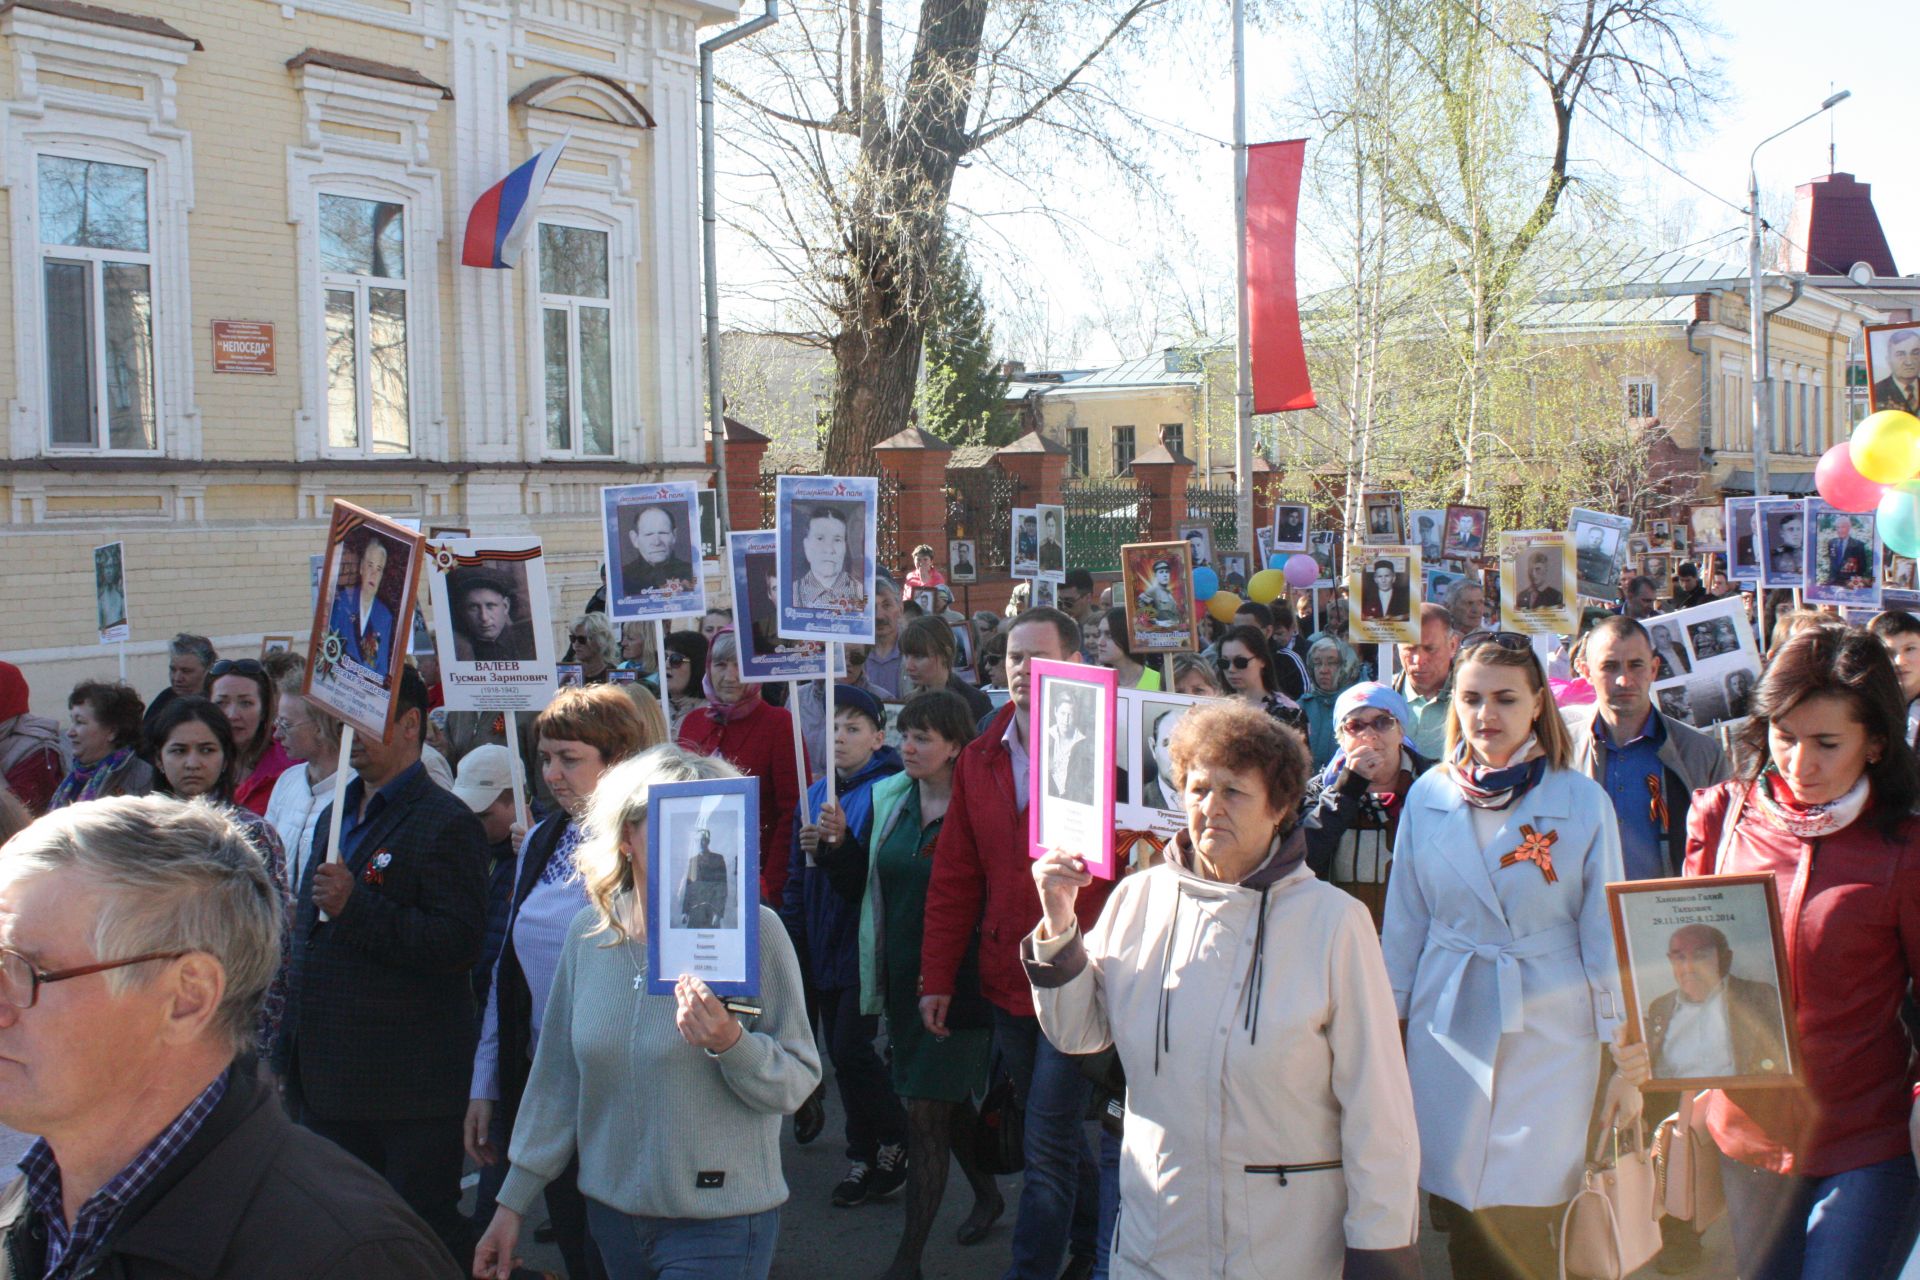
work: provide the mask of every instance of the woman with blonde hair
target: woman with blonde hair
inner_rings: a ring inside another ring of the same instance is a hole
[[[699,979],[681,974],[673,997],[645,995],[648,964],[645,900],[649,885],[647,829],[651,788],[657,783],[741,776],[725,761],[662,745],[612,769],[600,780],[587,821],[589,835],[578,856],[587,906],[574,917],[567,931],[510,1148],[510,1167],[491,1223],[476,1250],[472,1273],[483,1280],[509,1280],[525,1215],[542,1188],[575,1166],[594,1243],[614,1277],[672,1275],[690,1280],[766,1280],[777,1239],[779,1208],[789,1197],[779,1158],[781,1118],[797,1109],[821,1080],[820,1060],[808,1023],[797,955],[776,912],[759,907],[759,1013],[735,1014]]]
[[[1458,653],[1446,727],[1446,760],[1413,783],[1400,818],[1381,938],[1399,1017],[1403,1020],[1422,1156],[1420,1186],[1431,1194],[1433,1220],[1449,1234],[1448,1251],[1455,1276],[1539,1279],[1556,1271],[1551,1232],[1580,1183],[1604,1053],[1622,1005],[1604,885],[1624,877],[1615,814],[1605,790],[1571,767],[1572,745],[1528,635],[1481,631],[1465,638]],[[1609,1083],[1603,1116],[1637,1117],[1640,1095],[1618,1074]]]
[[[527,834],[521,850],[509,905],[505,935],[488,990],[463,1136],[467,1152],[482,1169],[483,1184],[475,1208],[483,1211],[497,1186],[498,1147],[515,1121],[533,1053],[540,1042],[550,990],[574,919],[589,900],[576,861],[587,835],[586,816],[600,781],[611,767],[664,740],[663,720],[656,706],[651,724],[644,720],[626,686],[604,684],[561,690],[535,720],[535,734],[542,777],[559,808]],[[588,1239],[585,1209],[570,1164],[546,1183],[546,1204],[569,1275],[580,1278],[605,1275]]]
[[[591,685],[607,682],[609,672],[619,662],[619,646],[607,614],[598,612],[589,612],[578,616],[570,627],[567,661],[580,665],[585,683]]]

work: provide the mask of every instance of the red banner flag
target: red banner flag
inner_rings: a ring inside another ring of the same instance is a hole
[[[1247,156],[1247,261],[1254,413],[1267,413],[1314,408],[1317,403],[1310,384],[1300,326],[1295,275],[1295,248],[1298,198],[1306,141],[1298,139],[1249,146]]]

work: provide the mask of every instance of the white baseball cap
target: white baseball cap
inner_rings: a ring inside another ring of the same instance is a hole
[[[474,813],[481,813],[491,806],[503,792],[511,789],[513,785],[510,754],[504,745],[487,744],[475,748],[462,757],[459,763],[452,791]]]

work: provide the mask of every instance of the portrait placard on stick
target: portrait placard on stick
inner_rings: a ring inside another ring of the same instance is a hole
[[[699,556],[697,487],[689,481],[603,487],[602,510],[608,580],[607,599],[609,619],[615,623],[700,615],[705,612],[704,576],[695,565]]]
[[[1914,611],[1920,604],[1920,566],[1915,559],[1886,550],[1883,544],[1882,551],[1882,608]]]
[[[1035,509],[1039,524],[1039,543],[1037,557],[1039,578],[1055,585],[1064,584],[1065,572],[1066,520],[1064,506],[1059,504],[1039,504]]]
[[[718,996],[753,996],[759,994],[759,789],[756,780],[744,777],[653,783],[648,794],[648,879],[646,901],[648,969],[646,991],[653,995],[671,995],[679,976],[698,977]]]
[[[1757,497],[1736,497],[1725,500],[1725,535],[1727,539],[1727,577],[1736,582],[1753,583],[1759,580],[1761,554],[1757,537]]]
[[[1130,688],[1117,692],[1128,782],[1128,794],[1119,798],[1116,808],[1116,826],[1127,831],[1149,831],[1169,837],[1185,825],[1184,803],[1173,785],[1169,747],[1171,737],[1181,718],[1194,707],[1217,699]]]
[[[1744,719],[1749,714],[1751,697],[1762,669],[1759,648],[1742,601],[1735,596],[1648,619],[1645,624],[1655,654],[1654,700],[1665,715],[1698,728]]]
[[[874,477],[849,477],[782,475],[777,477],[776,498],[777,563],[781,588],[777,634],[786,639],[871,643],[874,637],[877,531],[878,483]]]
[[[1576,546],[1577,593],[1588,598],[1611,601],[1618,598],[1629,564],[1629,545],[1633,524],[1632,517],[1606,513],[1575,507],[1570,512],[1568,531]]]
[[[1420,628],[1418,617],[1423,600],[1424,587],[1420,549],[1410,545],[1370,545],[1350,559],[1349,598],[1357,607],[1350,604],[1349,626],[1352,643],[1390,644],[1418,644]]]
[[[1036,859],[1053,850],[1081,856],[1092,876],[1113,879],[1114,759],[1117,673],[1111,669],[1040,659],[1033,662],[1035,728],[1030,764],[1029,853]]]
[[[1303,552],[1307,549],[1309,506],[1301,503],[1284,503],[1275,505],[1270,550],[1290,553]],[[1266,568],[1266,557],[1263,553],[1261,567]]]
[[[1573,590],[1576,578],[1572,543],[1565,533],[1557,531],[1518,531],[1501,533],[1499,540],[1500,581],[1502,622],[1507,629],[1526,634],[1572,635],[1579,620]]]
[[[950,562],[948,573],[949,581],[957,585],[967,585],[977,581],[977,566],[975,541],[971,539],[949,539],[948,548]]]
[[[538,711],[550,702],[556,688],[554,641],[550,619],[544,556],[540,539],[526,534],[429,542],[428,547],[428,587],[433,609],[446,707],[460,711]]]
[[[1794,1086],[1799,1083],[1800,1055],[1775,878],[1771,872],[1612,883],[1606,886],[1627,1008],[1629,1038],[1647,1044],[1653,1076],[1643,1088],[1663,1091]]]
[[[820,642],[781,639],[778,634],[780,588],[777,549],[778,536],[773,530],[731,531],[728,537],[732,570],[732,601],[740,659],[740,680],[751,683],[827,678],[826,645]]]
[[[313,620],[303,694],[359,732],[383,742],[388,738],[397,699],[404,651],[398,619],[412,619],[424,541],[417,531],[338,499],[333,504],[319,598]]]
[[[123,542],[113,542],[93,548],[93,559],[99,644],[124,643],[131,636],[126,598]]]
[[[1715,553],[1725,554],[1727,548],[1724,504],[1694,505],[1689,512],[1690,547],[1695,556]]]
[[[1920,415],[1920,320],[1899,323],[1865,326],[1866,358],[1870,391],[1870,413],[1891,410]]]
[[[1313,586],[1322,589],[1331,589],[1336,585],[1342,569],[1344,533],[1339,530],[1314,531],[1309,538],[1309,553],[1315,561],[1319,571]]]
[[[1117,592],[1124,606],[1132,651],[1137,655],[1194,651],[1199,648],[1192,596],[1192,547],[1185,539],[1173,542],[1129,544],[1122,547],[1122,581]]]
[[[1443,558],[1445,508],[1437,509],[1416,509],[1406,512],[1407,532],[1407,542],[1419,547],[1424,565],[1431,566]]]
[[[1037,509],[1032,507],[1012,508],[1010,523],[1010,576],[1030,580],[1039,576],[1040,569],[1038,556],[1039,538]]]
[[[1446,509],[1442,554],[1444,558],[1468,561],[1485,557],[1488,509],[1480,506],[1450,504]]]
[[[1805,598],[1809,603],[1859,607],[1876,607],[1881,600],[1880,563],[1881,546],[1876,531],[1876,513],[1854,514],[1839,510],[1820,498],[1805,498],[1808,523],[1802,570],[1805,581]]]
[[[1761,498],[1756,505],[1760,557],[1760,582],[1765,589],[1798,589],[1807,586],[1805,547],[1807,539],[1806,503],[1796,498]]]
[[[1364,514],[1362,542],[1371,546],[1397,545],[1403,543],[1404,525],[1402,510],[1402,494],[1398,491],[1374,491],[1364,493],[1362,499]]]
[[[1214,527],[1213,521],[1202,519],[1189,519],[1175,522],[1175,536],[1188,542],[1193,550],[1192,562],[1195,567],[1214,567],[1213,543]]]

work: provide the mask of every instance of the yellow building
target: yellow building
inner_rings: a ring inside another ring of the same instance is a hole
[[[704,478],[696,160],[698,27],[736,18],[739,0],[116,0],[114,10],[62,0],[0,2],[0,207],[0,385],[7,417],[0,441],[0,654],[26,669],[37,712],[59,714],[76,679],[115,672],[118,654],[97,644],[90,547],[124,541],[131,681],[149,695],[164,683],[167,639],[181,629],[206,633],[228,654],[256,653],[261,634],[309,632],[310,566],[335,497],[431,525],[541,534],[549,548],[555,621],[564,625],[597,586],[599,487],[645,477]],[[571,134],[517,270],[480,270],[459,265],[467,211],[510,168]]]

